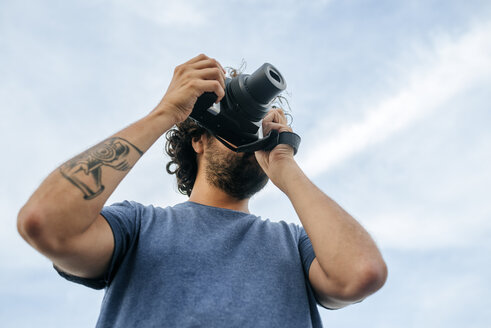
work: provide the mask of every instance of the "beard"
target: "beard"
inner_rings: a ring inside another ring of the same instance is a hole
[[[209,151],[205,154],[206,164],[205,172],[207,181],[214,186],[220,189],[234,198],[241,200],[251,197],[262,189],[267,183],[269,179],[260,166],[255,157],[254,153],[242,153],[238,154],[231,151],[221,149],[215,144],[219,141],[213,139],[209,142]]]

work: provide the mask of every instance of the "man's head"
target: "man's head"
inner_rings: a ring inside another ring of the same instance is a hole
[[[166,165],[167,173],[176,175],[179,192],[190,196],[198,173],[198,161],[202,166],[208,183],[220,189],[229,195],[239,200],[249,198],[260,190],[266,185],[268,178],[257,162],[253,153],[235,153],[224,146],[205,129],[196,124],[193,120],[187,119],[166,133],[166,152],[172,160]],[[203,152],[198,156],[197,152]],[[175,168],[171,169],[174,164]]]

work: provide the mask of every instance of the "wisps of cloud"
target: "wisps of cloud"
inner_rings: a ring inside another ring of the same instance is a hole
[[[129,1],[116,1],[114,5],[130,14],[135,15],[143,19],[154,23],[158,25],[175,27],[179,26],[196,27],[202,25],[208,20],[206,7],[199,6],[199,3],[186,1],[173,0],[167,1],[149,0],[137,1],[139,2]]]
[[[373,234],[379,243],[385,247],[402,250],[419,250],[456,248],[468,246],[469,242],[469,238],[462,238],[462,234],[471,235],[472,226],[462,227],[462,222],[446,217],[431,217],[423,216],[417,217],[413,215],[398,212],[389,214],[387,213],[367,221],[366,225],[368,230]]]
[[[481,78],[488,76],[491,72],[491,22],[474,26],[471,30],[456,39],[452,39],[445,35],[435,38],[433,45],[430,49],[418,48],[413,51],[419,64],[409,65],[405,62],[400,64],[400,71],[405,72],[402,78],[402,87],[397,93],[389,95],[375,104],[367,106],[364,117],[357,122],[349,123],[341,127],[331,135],[325,137],[310,146],[306,153],[300,159],[302,166],[310,176],[316,176],[325,172],[374,144],[385,140],[395,133],[409,126],[417,120],[436,110],[456,95],[479,82]],[[312,130],[319,131],[324,129],[324,125],[321,123]]]

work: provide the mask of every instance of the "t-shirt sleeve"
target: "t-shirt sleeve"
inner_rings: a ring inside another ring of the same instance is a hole
[[[320,303],[317,298],[309,279],[309,273],[310,267],[312,263],[316,256],[311,242],[306,232],[303,227],[299,227],[299,250],[302,261],[308,292],[315,301],[316,304],[324,308],[329,309]]]
[[[132,202],[125,201],[120,203],[116,203],[110,206],[106,206],[102,209],[101,214],[109,224],[113,233],[114,241],[114,248],[108,269],[102,276],[95,278],[86,278],[78,277],[62,271],[61,269],[53,265],[54,269],[63,277],[68,280],[95,289],[102,289],[108,286],[114,277],[127,251],[133,243],[138,230],[138,220],[136,204]]]
[[[310,276],[309,275],[309,270],[312,263],[316,256],[311,242],[308,236],[303,227],[299,227],[299,245],[298,245],[303,267],[306,277]]]

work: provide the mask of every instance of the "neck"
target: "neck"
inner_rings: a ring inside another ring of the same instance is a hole
[[[230,196],[220,189],[208,183],[201,174],[198,174],[189,200],[190,201],[204,205],[228,209],[248,213],[250,213],[248,207],[249,199],[239,200]]]

